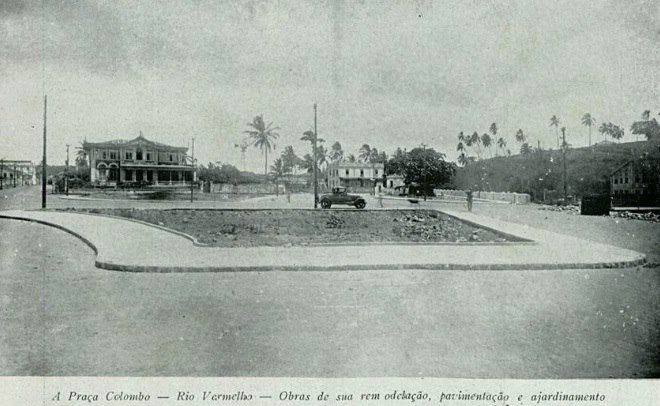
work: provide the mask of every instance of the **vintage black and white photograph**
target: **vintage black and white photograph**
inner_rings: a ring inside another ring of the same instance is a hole
[[[656,0],[550,1],[164,0],[0,0],[0,377],[293,377],[326,378],[410,377],[510,379],[652,379],[660,377],[660,5]]]

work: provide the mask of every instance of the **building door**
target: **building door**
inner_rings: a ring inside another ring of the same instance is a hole
[[[143,170],[136,170],[136,181],[142,181],[143,179]]]

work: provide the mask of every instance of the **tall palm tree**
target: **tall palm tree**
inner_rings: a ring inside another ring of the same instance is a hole
[[[272,122],[266,125],[263,119],[263,115],[259,115],[254,118],[252,122],[247,124],[251,129],[244,131],[250,138],[253,143],[253,146],[261,149],[264,155],[264,174],[268,175],[268,153],[273,147],[273,141],[279,137],[279,135],[276,131],[280,127],[272,127]]]
[[[530,146],[527,142],[525,142],[521,145],[520,152],[521,154],[526,155],[532,152],[532,148]]]
[[[465,147],[463,143],[464,142],[459,141],[457,145],[457,151],[459,152],[463,152],[465,151]]]
[[[591,115],[591,114],[587,112],[583,116],[581,120],[581,121],[583,125],[588,127],[588,146],[591,146],[591,134],[592,126],[596,123],[594,119]]]
[[[490,148],[492,144],[492,139],[488,133],[484,133],[481,137],[481,142],[485,149],[486,148],[487,148],[489,152],[491,157],[492,157],[492,153],[490,149]]]
[[[522,129],[518,129],[515,135],[515,140],[521,144],[526,142],[526,138],[524,134]]]
[[[559,139],[558,130],[560,122],[559,118],[555,115],[553,115],[550,119],[550,125],[551,127],[554,126],[556,130],[556,137],[557,145],[559,148]]]
[[[501,149],[503,150],[506,146],[506,140],[502,137],[500,137],[497,141],[498,150]]]
[[[466,136],[465,136],[463,131],[461,131],[460,133],[459,131],[458,137],[458,141],[461,142],[465,142],[466,140]]]
[[[645,110],[642,114],[642,120],[647,121],[649,121],[650,117],[650,110]]]
[[[481,149],[480,147],[481,139],[478,133],[476,131],[470,136],[469,140],[469,144],[470,146],[474,145],[476,148],[477,155],[477,159],[480,159],[480,155]]]
[[[498,131],[497,124],[494,122],[490,125],[489,130],[492,135],[493,139],[496,139],[497,133]]]

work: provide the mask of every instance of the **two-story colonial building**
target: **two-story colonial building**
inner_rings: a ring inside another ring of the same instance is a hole
[[[340,186],[346,187],[352,191],[372,191],[377,183],[382,180],[382,176],[384,172],[384,163],[374,163],[352,162],[341,161],[328,164],[327,170],[327,177],[326,181],[329,188]]]
[[[90,167],[90,181],[94,184],[112,186],[120,183],[141,181],[155,185],[184,185],[195,179],[193,167],[186,159],[187,148],[167,145],[148,140],[141,135],[136,138],[128,141],[122,140],[114,140],[103,142],[83,142],[83,148],[88,158]]]

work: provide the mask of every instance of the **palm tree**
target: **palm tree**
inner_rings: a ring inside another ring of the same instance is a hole
[[[591,132],[592,126],[596,123],[594,119],[591,115],[591,114],[587,112],[583,116],[581,120],[582,124],[588,127],[588,146],[591,146]]]
[[[363,162],[368,162],[371,156],[371,149],[369,145],[367,144],[363,144],[360,148],[358,152],[359,152],[358,158]]]
[[[560,131],[562,132],[562,141],[561,145],[562,149],[566,149],[568,148],[568,144],[565,137],[566,127],[564,126],[562,126]]]
[[[347,162],[351,163],[355,163],[356,162],[356,158],[354,154],[349,154],[347,157]]]
[[[457,162],[458,160],[459,165],[464,166],[466,166],[468,162],[468,159],[465,153],[463,152],[461,152],[459,156]]]
[[[502,137],[500,137],[497,141],[498,150],[501,149],[503,150],[506,146],[506,140]]]
[[[82,146],[80,147],[76,147],[75,165],[79,170],[87,166],[87,156],[86,152],[83,148]]]
[[[292,172],[295,167],[299,161],[299,159],[295,153],[293,146],[290,145],[285,147],[281,155],[282,164],[285,173]]]
[[[278,138],[279,134],[274,131],[279,129],[279,127],[272,128],[272,122],[266,125],[263,119],[263,115],[259,115],[254,118],[252,122],[247,124],[251,129],[244,131],[250,138],[253,143],[253,146],[261,149],[264,155],[264,174],[268,175],[268,153],[273,147],[273,141]]]
[[[282,159],[283,158],[277,158],[271,166],[270,169],[270,174],[273,176],[275,185],[276,196],[280,195],[279,194],[279,192],[278,179],[280,178],[284,175],[285,171],[284,165]]]
[[[645,110],[642,114],[642,120],[647,121],[649,121],[650,117],[650,110]]]
[[[481,140],[479,135],[476,131],[470,136],[469,141],[469,145],[476,145],[477,159],[480,159],[480,154],[481,150],[480,145]]]
[[[330,158],[332,162],[339,162],[343,160],[344,154],[341,144],[339,142],[335,142],[331,147]]]
[[[525,142],[521,145],[520,152],[521,154],[526,155],[532,152],[532,150],[530,146],[527,142]]]
[[[557,145],[559,148],[559,139],[558,130],[560,121],[558,117],[555,115],[553,115],[550,120],[550,127],[555,126],[556,132],[556,137]]]
[[[459,152],[463,152],[465,151],[465,147],[463,143],[464,142],[459,141],[457,145],[457,151]]]
[[[483,144],[484,148],[488,148],[489,152],[490,152],[490,148],[492,144],[492,139],[488,133],[484,133],[481,138],[481,143]],[[490,153],[490,155],[492,158],[492,153]]]
[[[466,141],[466,137],[463,132],[462,130],[460,133],[459,131],[458,140],[460,142],[464,142]]]
[[[515,140],[521,144],[526,142],[526,138],[524,134],[522,129],[518,129],[515,135]]]

